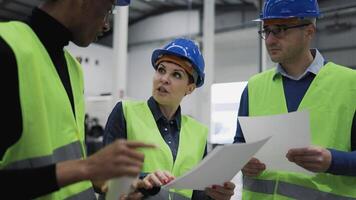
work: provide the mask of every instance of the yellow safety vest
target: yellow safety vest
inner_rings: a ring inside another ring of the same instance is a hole
[[[159,148],[155,149],[142,149],[142,151],[145,155],[145,159],[143,167],[143,172],[148,173],[158,170],[165,170],[171,172],[174,176],[179,177],[191,169],[199,163],[203,157],[207,139],[208,131],[207,127],[193,119],[187,116],[182,115],[181,120],[181,127],[179,135],[179,145],[176,159],[174,163],[171,150],[162,137],[157,126],[153,116],[146,102],[124,101],[123,104],[123,108],[127,126],[127,134],[128,140],[144,141],[144,142],[156,144]],[[192,190],[171,190],[190,199],[192,195]]]
[[[311,134],[311,142],[313,145],[345,151],[351,151],[351,144],[350,144],[352,120],[356,109],[356,71],[329,62],[324,66],[321,69],[314,79],[299,106],[298,110],[309,110],[310,114]],[[266,171],[256,178],[252,178],[244,177],[244,184],[243,199],[309,199],[356,199],[356,177],[335,175],[327,173],[317,173],[311,176],[299,173],[266,170]],[[283,88],[282,77],[280,76],[273,78],[275,74],[275,68],[255,76],[250,79],[248,84],[249,102],[249,116],[257,116],[279,114],[288,112]]]
[[[82,70],[80,65],[69,53],[65,51],[65,56],[67,63],[73,94],[75,113],[75,117],[73,114],[70,101],[54,65],[45,48],[36,35],[28,25],[20,22],[7,22],[5,23],[0,23],[0,35],[11,48],[15,55],[18,68],[18,73],[19,87],[23,127],[21,138],[5,152],[3,159],[0,162],[0,169],[21,169],[45,166],[59,162],[72,159],[79,159],[85,157],[84,134],[84,108],[83,83]],[[50,200],[58,200],[69,199],[86,200],[95,198],[91,183],[86,181],[70,185],[62,188],[56,192],[44,196],[37,199]]]

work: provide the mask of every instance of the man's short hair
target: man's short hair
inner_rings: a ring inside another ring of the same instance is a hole
[[[301,19],[301,23],[310,23],[314,25],[316,28],[316,18],[303,18],[305,19]]]

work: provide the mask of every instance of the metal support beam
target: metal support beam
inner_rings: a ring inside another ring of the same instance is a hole
[[[267,53],[264,39],[263,39],[259,36],[258,35],[259,39],[259,72],[263,72],[263,71],[267,70]],[[259,7],[262,11],[263,4],[263,0],[259,0]],[[264,24],[260,23],[259,28],[261,30],[263,29],[263,25]]]
[[[126,97],[127,85],[127,52],[128,30],[128,19],[129,9],[127,5],[123,7],[118,7],[116,8],[118,12],[114,15],[113,36],[113,57],[114,61],[113,78],[113,93],[112,91],[113,99],[113,106],[118,101]]]
[[[205,83],[203,87],[199,90],[198,101],[197,105],[200,105],[200,111],[202,122],[207,125],[210,125],[211,121],[211,86],[214,82],[214,73],[215,69],[214,66],[215,58],[214,60],[215,55],[214,51],[215,45],[214,46],[215,28],[215,0],[204,0],[203,13],[203,54],[205,61]]]

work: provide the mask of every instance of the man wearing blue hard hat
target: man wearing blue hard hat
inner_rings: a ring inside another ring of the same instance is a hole
[[[151,64],[155,71],[153,78],[152,96],[146,101],[135,101],[127,100],[117,103],[110,115],[105,128],[104,139],[104,144],[109,144],[119,138],[123,138],[136,141],[136,140],[155,144],[159,147],[155,149],[143,149],[142,151],[145,155],[142,173],[140,177],[144,183],[143,188],[150,189],[167,184],[175,178],[183,175],[199,163],[206,154],[206,145],[208,133],[207,127],[191,117],[182,114],[180,104],[184,97],[192,93],[196,87],[201,87],[204,83],[204,59],[198,46],[194,41],[184,38],[176,38],[162,48],[153,51],[151,59]],[[204,191],[180,190],[167,190],[161,189],[159,193],[148,198],[151,200],[165,200],[169,199],[182,200],[190,199],[199,200],[207,199],[226,200],[230,199],[234,192],[234,184],[228,181],[223,186],[217,185],[208,188]]]
[[[356,102],[356,71],[336,64],[325,59],[318,50],[309,48],[316,33],[316,20],[320,14],[317,0],[265,0],[263,11],[259,20],[263,23],[263,29],[259,33],[264,40],[270,57],[273,62],[277,63],[277,67],[253,76],[242,94],[239,112],[239,116],[258,116],[284,113],[307,109],[310,113],[311,137],[312,147],[290,149],[286,154],[286,159],[307,170],[314,173],[310,175],[290,172],[269,170],[267,166],[256,158],[251,159],[242,170],[244,176],[243,187],[243,199],[356,199]],[[234,142],[246,142],[238,121]]]
[[[10,130],[3,129],[1,134],[0,151],[0,169],[1,195],[8,199],[44,199],[59,200],[68,199],[87,200],[96,198],[94,192],[91,181],[103,181],[110,178],[122,176],[138,176],[145,156],[135,149],[142,147],[152,147],[140,142],[130,142],[119,140],[95,154],[85,159],[84,132],[84,111],[83,79],[81,65],[63,48],[71,41],[80,46],[85,47],[95,40],[97,36],[109,28],[107,19],[116,1],[110,0],[47,0],[33,10],[32,14],[26,22],[13,21],[0,23],[0,57],[3,74],[7,76],[6,81],[2,79],[6,95],[5,104],[12,113],[2,120],[3,128],[12,125]],[[118,3],[122,5],[128,5],[128,1]]]

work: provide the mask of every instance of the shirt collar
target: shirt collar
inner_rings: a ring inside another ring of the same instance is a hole
[[[160,109],[157,101],[152,97],[151,96],[147,102],[147,103],[151,111],[156,122],[157,123],[161,120],[167,120],[166,118],[163,114]],[[171,120],[177,127],[178,130],[180,130],[181,124],[181,110],[180,106],[179,106],[176,112]]]
[[[317,49],[310,49],[311,52],[314,57],[314,59],[310,66],[307,68],[303,74],[296,78],[289,75],[287,73],[280,64],[277,65],[276,72],[273,78],[274,79],[278,76],[276,75],[281,75],[290,79],[295,80],[299,80],[306,76],[308,73],[309,72],[315,75],[317,75],[317,74],[323,66],[324,64],[325,59]]]
[[[70,31],[62,24],[54,18],[45,12],[38,8],[34,8],[32,12],[32,15],[28,18],[27,22],[29,25],[34,31],[43,44],[47,49],[63,49],[63,47],[68,45],[70,40],[72,39],[72,35]]]

